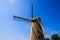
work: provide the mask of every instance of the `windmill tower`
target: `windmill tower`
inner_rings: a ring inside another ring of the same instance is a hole
[[[16,18],[21,19],[25,21],[31,22],[32,24],[30,36],[30,40],[43,40],[44,38],[44,27],[42,26],[41,19],[38,17],[34,18],[33,15],[33,4],[31,4],[32,12],[32,17],[31,15],[32,19],[31,20],[29,19],[24,18],[16,16],[13,16],[15,20]]]

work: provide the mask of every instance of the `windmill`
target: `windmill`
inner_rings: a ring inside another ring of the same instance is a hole
[[[34,18],[33,15],[33,4],[31,4],[32,13],[30,14],[32,14],[31,17],[33,19],[21,18],[23,17],[13,16],[14,20],[15,19],[17,18],[22,20],[25,21],[31,22],[32,25],[31,30],[30,36],[30,40],[43,40],[44,38],[44,31],[45,31],[43,26],[41,22],[41,19],[38,17]]]

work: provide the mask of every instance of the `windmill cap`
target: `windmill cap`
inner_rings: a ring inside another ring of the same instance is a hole
[[[31,20],[32,22],[38,20],[42,21],[41,20],[39,17],[36,17]]]

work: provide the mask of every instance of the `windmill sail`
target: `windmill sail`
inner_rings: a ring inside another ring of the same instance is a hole
[[[32,20],[24,18],[17,16],[13,16],[13,19],[16,20],[26,22],[30,22]]]
[[[30,40],[43,40],[44,38],[43,29],[40,23],[41,23],[40,19],[38,18],[34,19],[32,21],[32,26],[31,33]]]
[[[32,15],[31,16],[33,19],[33,4],[31,4]]]

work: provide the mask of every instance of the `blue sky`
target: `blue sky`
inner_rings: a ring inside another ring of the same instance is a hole
[[[27,22],[28,23],[21,21],[17,21],[13,20],[13,15],[15,15],[25,18],[31,18],[31,8],[30,3],[32,2],[34,5],[34,17],[35,17],[37,16],[41,18],[43,26],[45,27],[47,35],[49,36],[47,37],[51,37],[52,34],[57,33],[60,35],[60,0],[0,0],[0,40],[29,40],[30,36],[30,33],[31,23]]]

